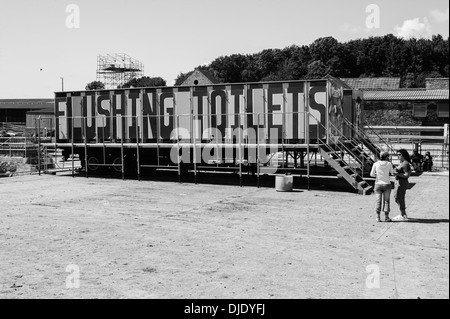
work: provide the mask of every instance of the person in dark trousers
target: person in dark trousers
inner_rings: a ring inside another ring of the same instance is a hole
[[[423,171],[432,171],[433,162],[432,159],[432,155],[431,157],[430,152],[426,152],[425,155],[425,157],[423,163]]]
[[[406,191],[409,185],[409,181],[408,180],[411,174],[411,170],[410,159],[409,153],[404,149],[400,149],[397,153],[400,160],[400,164],[394,169],[395,175],[395,183],[394,196],[395,200],[398,205],[401,214],[393,218],[394,221],[407,221],[408,217],[406,212],[406,208],[405,199]]]
[[[394,172],[392,164],[389,160],[389,152],[381,152],[380,156],[380,160],[374,163],[371,170],[370,176],[376,178],[375,183],[374,191],[376,195],[376,211],[377,217],[376,221],[381,223],[380,213],[381,215],[382,206],[384,207],[385,219],[386,222],[390,222],[392,221],[389,216],[390,208],[391,183],[390,176],[395,174]]]

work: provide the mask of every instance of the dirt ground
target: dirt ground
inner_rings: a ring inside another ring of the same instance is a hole
[[[375,221],[375,195],[364,196],[349,192],[297,189],[293,192],[276,192],[273,187],[241,187],[233,185],[221,185],[76,177],[65,175],[22,176],[0,179],[0,298],[244,298],[268,299],[341,298],[449,298],[449,176],[447,171],[424,173],[410,178],[412,187],[407,193],[407,210],[412,218],[409,222],[379,223]],[[398,207],[393,203],[391,217],[398,214]]]

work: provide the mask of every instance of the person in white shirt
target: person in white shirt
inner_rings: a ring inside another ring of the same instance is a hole
[[[390,222],[393,221],[389,218],[390,208],[390,203],[391,185],[390,176],[395,174],[392,163],[389,160],[389,152],[380,152],[380,160],[374,163],[371,170],[370,176],[376,178],[375,183],[374,191],[376,195],[376,205],[377,221],[381,223],[380,213],[381,215],[382,206],[384,207],[385,219],[386,222]]]

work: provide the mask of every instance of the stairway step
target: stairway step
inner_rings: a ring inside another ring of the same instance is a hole
[[[358,182],[358,184],[359,186],[364,189],[363,185],[365,184],[368,185],[364,187],[372,187],[366,182],[368,181],[364,181],[364,180],[360,182]]]

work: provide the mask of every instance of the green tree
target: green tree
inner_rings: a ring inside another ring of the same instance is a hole
[[[433,49],[432,51],[433,71],[439,72],[441,75],[446,73],[445,69],[449,64],[448,60],[449,56],[449,44],[448,37],[445,41],[441,35],[433,35],[431,41],[431,45]]]
[[[406,40],[389,33],[389,35],[352,40],[342,44],[332,37],[319,38],[308,46],[298,46],[294,45],[281,49],[266,49],[250,55],[234,54],[217,58],[211,64],[197,67],[210,72],[224,83],[269,81],[274,80],[292,80],[318,78],[328,74],[338,77],[400,77],[404,87],[424,87],[424,77],[449,76],[449,41],[440,35],[436,35],[429,39],[413,39]],[[180,73],[176,81],[182,83],[187,73]]]
[[[326,74],[327,76],[327,67],[322,61],[318,60],[319,61],[314,61],[309,64],[308,67],[308,72],[306,76],[305,75],[306,79],[318,79],[323,78]]]
[[[310,46],[311,58],[315,61],[320,60],[327,64],[331,60],[336,57],[336,52],[339,46],[339,42],[335,38],[331,37],[323,37],[325,38],[320,38],[314,41]]]
[[[186,78],[188,76],[189,72],[185,73],[180,72],[175,80],[175,86],[178,86],[182,84]]]
[[[424,72],[418,75],[416,79],[416,87],[423,88],[427,87],[426,86],[426,78],[442,78],[442,76],[439,72],[435,71],[430,71],[432,72]]]
[[[407,73],[405,77],[401,78],[401,87],[406,88],[415,88],[416,86],[416,77],[414,73]]]
[[[89,83],[88,83],[85,88],[85,90],[100,90],[105,88],[105,84],[103,82],[99,81],[94,81]]]
[[[230,56],[222,56],[216,59],[209,65],[208,69],[214,76],[220,80],[225,83],[230,83],[243,82],[243,72],[248,66],[248,58],[246,55],[238,54],[234,54]]]
[[[143,76],[145,77],[138,78],[134,78],[127,82],[123,85],[118,88],[128,88],[135,87],[133,88],[147,87],[151,87],[166,86],[166,81],[160,77],[153,77]]]

